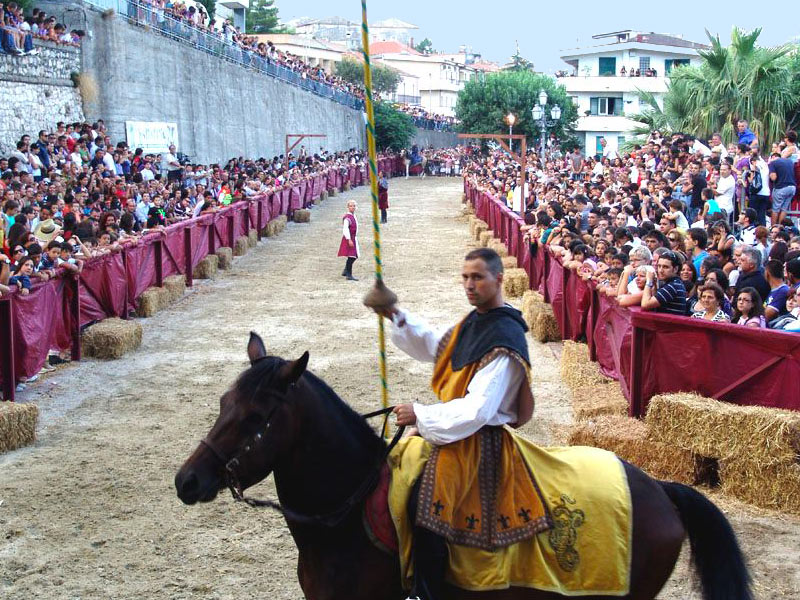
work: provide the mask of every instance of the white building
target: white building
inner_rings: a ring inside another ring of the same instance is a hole
[[[595,154],[601,151],[600,139],[604,137],[611,148],[619,147],[636,124],[635,117],[646,105],[641,104],[638,95],[639,90],[653,93],[660,106],[668,87],[669,72],[676,66],[700,63],[700,58],[697,51],[708,47],[674,35],[636,32],[627,30],[593,36],[600,44],[571,50],[560,57],[574,69],[573,74],[559,79],[577,107],[579,117],[576,129],[587,154]]]
[[[417,79],[421,107],[429,112],[446,116],[454,116],[457,97],[467,81],[472,79],[477,71],[473,66],[463,64],[445,56],[436,54],[424,55],[409,47],[397,42],[378,42],[370,45],[371,55],[404,74],[408,74]],[[405,85],[413,88],[414,82],[405,82],[405,76],[398,88],[399,93]]]

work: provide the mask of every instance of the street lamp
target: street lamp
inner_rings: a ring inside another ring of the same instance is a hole
[[[541,134],[540,153],[542,162],[544,165],[545,147],[545,138],[548,127],[552,128],[557,124],[561,117],[561,109],[559,105],[555,104],[550,108],[550,115],[551,119],[547,119],[547,113],[546,108],[548,97],[546,91],[541,90],[538,97],[539,103],[532,108],[532,116],[535,123],[538,123]]]
[[[505,120],[509,127],[509,147],[510,151],[513,151],[513,137],[512,139],[513,131],[513,126],[517,118],[510,112],[506,115]]]

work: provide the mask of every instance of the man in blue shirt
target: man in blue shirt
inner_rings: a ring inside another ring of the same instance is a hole
[[[784,281],[784,267],[780,260],[772,259],[765,264],[765,273],[766,279],[770,287],[770,293],[766,300],[765,313],[765,317],[768,322],[787,313],[786,301],[789,291],[789,287]]]
[[[782,222],[788,211],[792,200],[796,191],[796,182],[794,174],[794,163],[788,158],[781,158],[779,154],[775,153],[771,157],[768,167],[769,171],[769,178],[773,182],[772,197],[772,212],[771,219],[773,225]]]
[[[737,122],[738,142],[740,144],[747,144],[748,146],[757,139],[756,135],[749,129],[747,121],[742,119]]]
[[[710,255],[706,250],[708,243],[708,234],[704,229],[697,227],[689,229],[686,240],[687,248],[691,253],[690,259],[692,260],[696,272],[699,277],[700,271],[700,267],[704,259]]]

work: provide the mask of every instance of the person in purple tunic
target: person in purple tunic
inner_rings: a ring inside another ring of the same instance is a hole
[[[347,204],[347,213],[343,216],[342,237],[338,253],[339,257],[346,257],[346,263],[342,274],[347,280],[354,281],[359,280],[353,276],[352,271],[353,264],[360,255],[357,237],[358,229],[358,223],[354,213],[357,207],[357,203],[351,199]]]

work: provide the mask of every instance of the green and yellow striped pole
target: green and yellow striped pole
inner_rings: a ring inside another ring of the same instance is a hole
[[[372,213],[376,286],[383,286],[383,270],[381,258],[381,239],[379,222],[377,164],[375,121],[372,93],[372,81],[369,44],[369,31],[366,0],[362,0],[362,41],[364,64],[365,105],[367,117],[366,125],[372,207]],[[379,353],[380,367],[381,399],[383,408],[389,407],[387,376],[385,330],[383,317],[379,315],[378,320]],[[383,435],[387,436],[387,432],[384,427]]]

